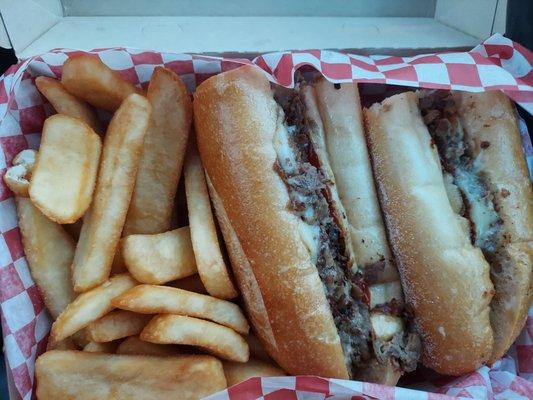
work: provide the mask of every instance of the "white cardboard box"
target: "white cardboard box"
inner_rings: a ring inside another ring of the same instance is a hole
[[[418,50],[444,48],[470,48],[495,32],[504,32],[506,0],[360,0],[356,1],[332,0],[325,1],[317,0],[232,0],[226,1],[204,0],[0,0],[0,10],[3,23],[0,27],[0,46],[14,48],[18,58],[25,58],[56,48],[87,49],[118,46],[177,52],[214,53],[230,52],[253,53],[290,49],[326,48],[388,53],[404,49]]]
[[[469,49],[496,31],[504,34],[507,0],[275,0],[8,0],[0,0],[0,46],[14,49],[18,58],[23,59],[57,48],[65,48],[85,50],[109,47],[127,47],[169,52],[206,53],[243,53],[254,54],[287,49],[341,49],[378,54],[396,53],[404,55],[438,49]],[[10,399],[18,399],[10,383]]]

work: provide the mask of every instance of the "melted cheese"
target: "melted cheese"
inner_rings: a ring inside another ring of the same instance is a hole
[[[378,305],[387,303],[393,299],[395,299],[400,302],[402,301],[402,290],[401,285],[399,281],[387,282],[389,283],[376,284],[369,287],[370,295],[370,307],[373,308]]]
[[[279,123],[277,129],[273,142],[275,150],[277,154],[277,158],[281,168],[287,174],[296,172],[297,166],[296,156],[294,151],[289,142],[289,134],[292,134],[297,127],[291,126],[287,127],[284,123]]]
[[[319,249],[319,244],[320,230],[319,226],[315,225],[310,225],[302,221],[299,221],[298,229],[300,236],[310,253],[311,258],[313,263],[316,263]]]
[[[483,250],[494,251],[496,244],[495,235],[497,234],[499,226],[499,217],[495,210],[491,199],[484,193],[485,191],[476,173],[475,169],[469,170],[457,168],[455,178],[456,183],[468,201],[469,205],[469,216],[475,225],[475,245]]]
[[[402,319],[398,317],[379,313],[373,313],[370,318],[372,330],[375,337],[383,341],[391,340],[394,335],[399,332],[403,331],[404,325]]]

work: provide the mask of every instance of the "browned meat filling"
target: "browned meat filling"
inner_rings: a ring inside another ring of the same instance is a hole
[[[413,332],[406,333],[404,332],[399,332],[394,335],[392,339],[386,342],[377,340],[373,341],[373,349],[377,359],[382,363],[385,363],[391,360],[399,365],[401,369],[407,372],[415,370],[417,365],[421,349],[421,345],[418,335]]]
[[[313,148],[309,134],[310,122],[305,117],[305,107],[297,92],[293,92],[291,96],[279,101],[285,113],[285,123],[288,128],[290,145],[295,154],[296,167],[291,169],[282,167],[285,162],[277,162],[280,175],[288,187],[292,210],[306,223],[319,227],[319,248],[316,261],[317,268],[325,289],[326,294],[341,341],[346,358],[353,369],[372,356],[371,344],[369,311],[361,296],[364,291],[363,280],[352,272],[349,258],[346,254],[346,240],[331,205],[331,195],[326,177],[321,170],[319,161]]]
[[[499,245],[502,222],[495,209],[492,195],[482,175],[477,168],[475,159],[472,155],[471,150],[465,140],[463,130],[457,117],[457,110],[451,92],[447,91],[434,90],[421,92],[419,104],[425,123],[437,148],[443,169],[453,177],[453,183],[460,189],[464,204],[462,215],[470,220],[471,228],[471,239],[473,244],[488,254],[494,253]]]
[[[290,206],[293,212],[309,225],[318,228],[318,253],[316,257],[316,266],[322,281],[347,362],[351,369],[352,374],[369,359],[375,357],[382,363],[390,363],[405,371],[415,370],[420,352],[420,343],[416,334],[411,332],[401,332],[388,341],[384,342],[372,337],[370,320],[368,284],[375,283],[376,277],[385,267],[384,259],[376,262],[374,266],[364,269],[365,273],[352,271],[346,248],[346,238],[340,226],[341,219],[333,205],[330,183],[321,168],[321,163],[313,147],[311,135],[313,121],[307,120],[305,106],[297,91],[292,91],[289,95],[283,94],[276,99],[284,111],[288,137],[285,144],[292,150],[278,153],[277,170],[289,189]],[[392,302],[381,306],[383,313],[401,316],[404,312],[400,304]]]

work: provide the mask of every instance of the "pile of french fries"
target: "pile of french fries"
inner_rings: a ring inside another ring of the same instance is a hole
[[[30,270],[53,320],[47,350],[36,362],[37,394],[38,399],[106,399],[129,398],[156,399],[194,399],[203,397],[253,376],[277,376],[285,374],[272,361],[249,331],[247,319],[237,303],[231,302],[239,296],[225,262],[217,233],[204,171],[191,133],[192,107],[189,93],[180,78],[170,70],[160,67],[154,70],[146,93],[124,80],[95,57],[83,55],[69,58],[64,64],[61,81],[39,76],[34,83],[58,113],[45,120],[39,151],[25,150],[18,155],[3,179],[15,194],[22,240]],[[187,210],[177,209],[174,200],[183,168]],[[94,107],[114,113],[108,127],[98,118]],[[174,222],[178,213],[187,213],[189,226],[178,227]]]

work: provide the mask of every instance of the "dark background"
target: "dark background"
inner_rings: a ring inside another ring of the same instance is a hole
[[[508,0],[507,21],[506,36],[519,43],[531,50],[533,49],[533,1],[529,0]],[[4,49],[0,47],[0,75],[10,66],[16,63],[17,60],[12,50],[8,49]],[[7,380],[6,376],[5,365],[2,352],[0,359],[0,399],[4,400],[8,400]],[[526,121],[530,133],[533,132],[533,117],[519,107],[519,112]],[[0,336],[0,343],[2,344]]]

